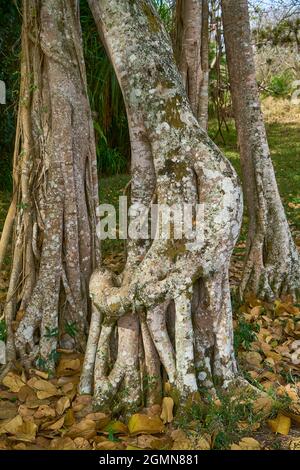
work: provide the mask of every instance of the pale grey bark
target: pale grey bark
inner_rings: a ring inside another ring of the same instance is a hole
[[[13,359],[17,351],[22,362],[29,367],[34,359],[39,367],[49,369],[54,367],[57,344],[65,347],[85,347],[88,314],[90,310],[88,291],[89,278],[99,260],[96,236],[96,207],[98,203],[98,192],[96,158],[93,127],[87,95],[84,60],[82,51],[78,1],[56,0],[47,1],[23,0],[22,57],[19,126],[20,130],[14,164],[17,211],[15,220],[14,251],[8,296],[4,314],[8,329],[7,351],[9,360]],[[66,323],[72,324],[76,333],[73,338],[67,332]]]
[[[173,386],[177,388],[183,398],[196,391],[205,381],[204,361],[214,381],[218,378],[225,386],[236,377],[236,367],[233,353],[231,308],[229,295],[228,268],[231,254],[239,233],[242,211],[242,196],[236,173],[200,126],[190,107],[178,70],[174,62],[171,43],[150,0],[89,0],[89,4],[114,66],[123,91],[133,143],[137,142],[138,169],[148,165],[150,175],[151,161],[154,169],[157,202],[164,205],[203,203],[205,208],[204,221],[204,243],[189,250],[189,243],[196,243],[196,239],[168,240],[156,239],[137,256],[129,257],[123,275],[116,277],[104,269],[99,269],[93,274],[90,290],[92,299],[102,316],[102,321],[96,357],[93,390],[96,402],[101,408],[114,396],[125,378],[129,389],[127,393],[138,403],[138,382],[133,375],[137,367],[137,351],[132,343],[137,316],[146,321],[155,348]],[[204,314],[193,309],[193,293],[195,285],[201,278],[210,300],[205,312],[211,319],[211,347],[205,350],[201,345],[205,327],[200,322],[194,327],[196,317]],[[109,338],[115,325],[126,319],[132,322],[131,327],[119,332],[118,354],[114,364],[108,367]],[[133,178],[140,190],[138,199],[150,202],[153,191],[153,177],[143,178],[147,173],[138,171]],[[167,305],[175,301],[175,345],[172,344],[166,324]],[[194,344],[199,344],[203,360],[198,362],[197,368]]]
[[[208,125],[208,95],[209,73],[209,30],[209,13],[208,0],[177,0],[176,4],[174,49],[178,65],[194,114],[198,119],[201,126],[206,130]]]
[[[280,197],[273,167],[260,105],[252,44],[247,0],[222,0],[222,8],[226,49],[235,119],[238,132],[245,194],[249,215],[249,226],[246,259],[241,287],[241,295],[252,293],[263,299],[274,300],[282,295],[291,294],[295,299],[300,288],[300,265],[298,252],[293,240]]]

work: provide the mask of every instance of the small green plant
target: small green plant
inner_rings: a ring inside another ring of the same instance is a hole
[[[36,366],[39,370],[46,370],[46,360],[39,356],[38,356],[35,362]]]
[[[50,338],[57,337],[59,332],[57,327],[53,328],[52,329],[46,326],[46,331],[45,336],[46,338]]]
[[[282,449],[282,443],[280,439],[281,438],[276,438],[271,445],[271,448],[274,450],[278,450]]]
[[[284,73],[279,75],[274,75],[271,79],[268,85],[268,89],[267,94],[274,97],[274,98],[279,97],[289,97],[292,91],[292,87],[293,77],[288,73]]]
[[[77,327],[76,322],[66,322],[65,325],[65,332],[70,336],[73,338],[75,337],[78,332],[78,328]]]
[[[159,377],[155,375],[151,376],[146,374],[143,378],[143,387],[145,391],[148,390],[153,390],[157,385],[157,383],[159,379]]]
[[[261,421],[264,416],[260,413],[254,413],[253,408],[253,395],[251,391],[244,391],[239,390],[228,393],[219,392],[220,400],[219,404],[208,398],[206,403],[199,401],[185,407],[177,413],[175,420],[175,426],[184,429],[188,434],[191,428],[198,433],[209,433],[213,438],[213,448],[217,450],[222,449],[228,449],[231,443],[235,442],[249,434],[249,428],[256,423]],[[243,427],[239,426],[241,422],[248,425]]]
[[[18,209],[25,210],[30,206],[26,203],[20,202],[21,203],[17,204]]]
[[[120,153],[118,149],[114,148],[111,148],[106,144],[104,139],[102,138],[97,146],[97,153],[98,167],[100,174],[112,175],[125,173],[127,170],[127,161],[125,157]]]
[[[246,350],[250,350],[251,343],[257,339],[256,333],[259,332],[260,328],[258,324],[254,323],[247,323],[244,319],[240,319],[234,333],[234,345],[235,351],[239,350],[241,346]]]
[[[270,418],[275,418],[279,412],[282,412],[287,410],[291,404],[292,402],[291,398],[287,395],[277,395],[276,390],[277,389],[272,387],[268,390],[268,394],[272,399],[273,403],[272,404],[272,410],[270,416]]]
[[[293,375],[291,369],[287,370],[282,370],[280,373],[284,380],[287,384],[296,384],[297,382],[297,376]]]
[[[108,440],[112,442],[120,442],[120,439],[116,436],[114,431],[113,429],[109,429],[108,432]]]
[[[49,360],[55,364],[57,364],[58,360],[59,360],[60,354],[56,349],[53,349],[50,354],[49,356]]]

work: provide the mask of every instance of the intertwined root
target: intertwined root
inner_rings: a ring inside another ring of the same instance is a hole
[[[143,386],[140,376],[138,358],[142,332],[143,351],[153,348],[148,357],[153,357],[152,368],[160,377],[154,377],[156,396],[150,394],[150,402],[156,401],[161,385],[161,370],[165,371],[166,379],[179,394],[184,399],[198,392],[199,386],[209,388],[211,394],[216,396],[215,384],[226,386],[238,375],[233,349],[231,307],[228,277],[223,271],[204,281],[206,302],[200,301],[196,306],[194,301],[195,287],[188,282],[186,290],[174,296],[175,316],[175,342],[171,341],[167,323],[167,312],[170,305],[170,299],[148,309],[142,305],[141,293],[136,304],[133,293],[138,287],[131,284],[117,286],[119,281],[108,270],[100,270],[93,274],[90,288],[93,301],[96,308],[93,315],[90,334],[80,386],[80,393],[92,393],[94,383],[94,396],[96,405],[101,408],[105,408],[117,394],[119,407],[140,406]],[[111,358],[111,340],[117,324],[118,346],[116,359],[112,365]],[[149,334],[144,333],[146,325]],[[102,324],[100,328],[100,315]],[[159,364],[155,358],[159,358]]]

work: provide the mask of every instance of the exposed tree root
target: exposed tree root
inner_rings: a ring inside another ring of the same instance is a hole
[[[291,236],[287,222],[283,220],[281,225],[278,225],[275,233],[268,229],[265,234],[256,234],[246,257],[246,258],[240,290],[241,299],[245,297],[249,294],[255,295],[262,300],[273,301],[283,296],[290,295],[295,302],[300,294],[300,259],[299,254]]]

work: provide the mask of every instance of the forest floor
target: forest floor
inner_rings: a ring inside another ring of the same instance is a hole
[[[143,409],[128,420],[116,420],[110,416],[93,412],[90,396],[78,397],[76,392],[83,357],[78,354],[61,351],[56,376],[50,379],[46,373],[34,370],[27,374],[16,364],[16,369],[6,375],[0,386],[0,449],[202,449],[262,450],[275,449],[300,449],[300,304],[294,304],[287,298],[268,304],[251,297],[243,306],[237,302],[235,292],[242,270],[247,224],[246,214],[243,229],[232,260],[231,277],[235,332],[235,348],[241,371],[250,383],[266,394],[258,395],[251,390],[234,389],[220,397],[220,401],[210,402],[194,401],[177,413],[171,423],[163,423],[160,418],[161,410],[158,406]],[[296,242],[300,249],[300,110],[286,101],[267,100],[263,103],[270,146],[280,192]],[[130,178],[126,174],[101,179],[100,186],[101,202],[113,203],[117,208],[118,200]],[[104,263],[117,272],[121,270],[125,261],[124,242],[106,240],[103,245]],[[214,139],[223,150],[235,167],[240,172],[234,125],[229,121],[229,133],[224,129],[225,144],[219,135]],[[8,256],[5,268],[0,277],[0,307],[4,305],[10,260]],[[0,193],[0,230],[3,223],[9,200],[10,194]],[[212,121],[210,127],[210,135],[215,138],[216,122]],[[0,340],[2,334],[0,322]]]

